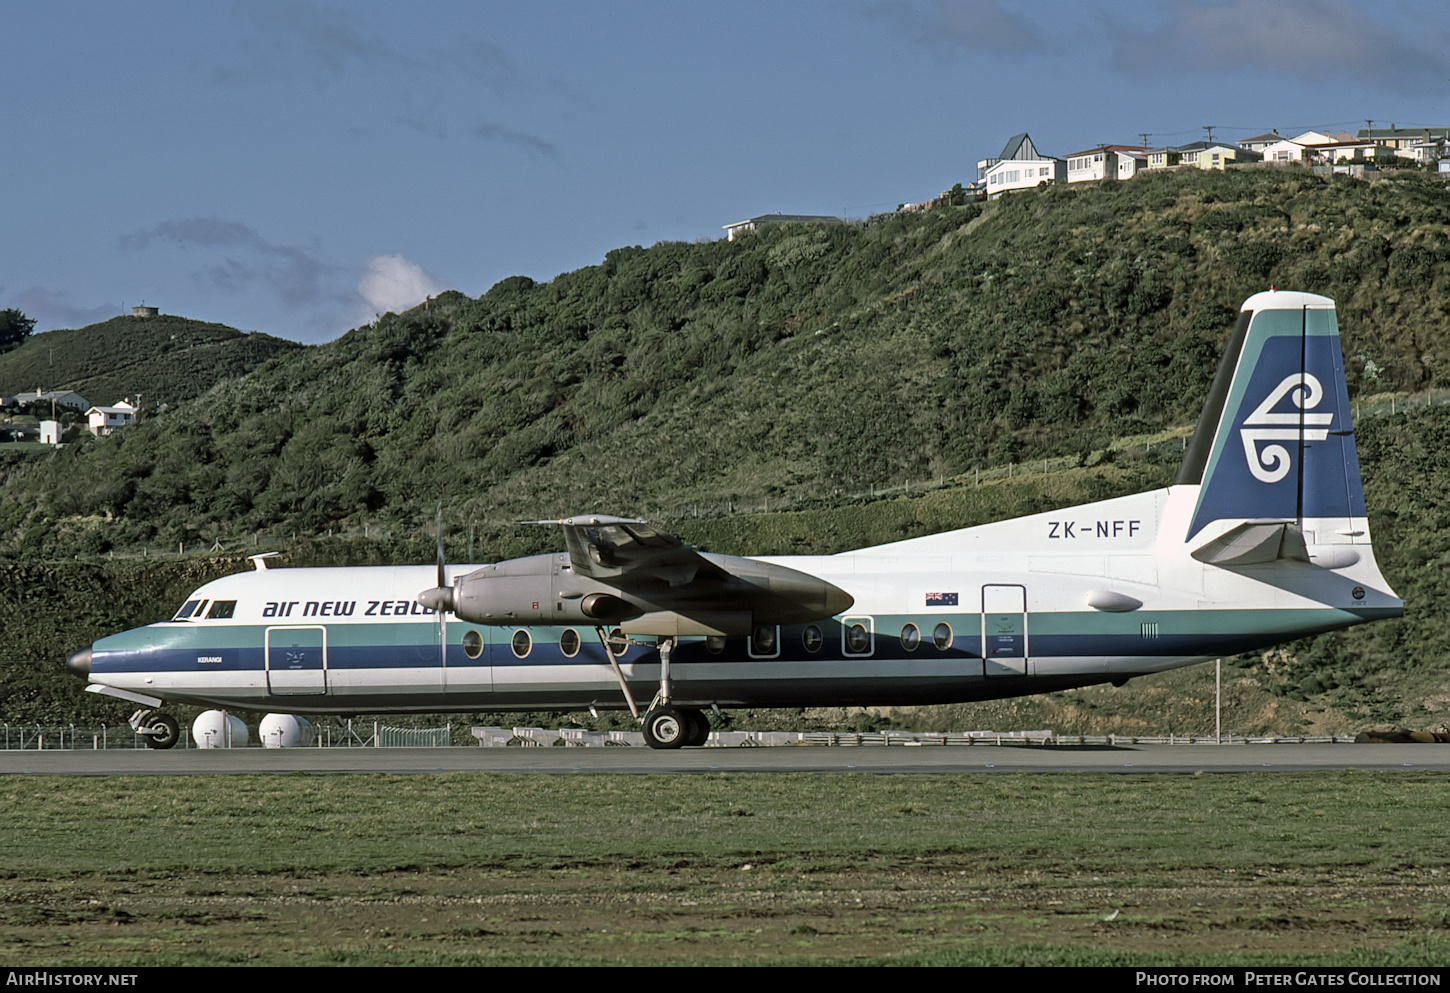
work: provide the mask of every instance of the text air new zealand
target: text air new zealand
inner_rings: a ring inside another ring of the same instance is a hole
[[[1153,492],[829,556],[745,558],[703,553],[642,521],[587,515],[562,520],[565,551],[481,566],[448,566],[426,567],[310,569],[258,569],[208,583],[193,594],[172,620],[102,638],[67,661],[92,690],[140,704],[133,722],[159,748],[175,742],[176,721],[156,709],[169,702],[320,714],[628,708],[642,718],[646,741],[659,748],[702,743],[709,733],[703,711],[713,706],[914,705],[1006,697],[1112,682],[1399,614],[1403,607],[1376,565],[1365,511],[1333,301],[1306,293],[1267,292],[1245,302],[1174,486]]]

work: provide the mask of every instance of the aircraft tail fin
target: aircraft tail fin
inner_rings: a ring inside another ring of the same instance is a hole
[[[1201,561],[1224,565],[1252,564],[1279,558],[1307,558],[1307,545],[1368,544],[1369,537],[1334,301],[1314,294],[1270,291],[1255,295],[1245,302],[1175,483],[1200,487],[1185,539],[1197,545],[1192,554]],[[1215,522],[1226,523],[1204,533]]]

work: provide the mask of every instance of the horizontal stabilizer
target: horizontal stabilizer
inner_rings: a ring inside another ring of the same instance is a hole
[[[1309,557],[1303,533],[1295,521],[1245,521],[1191,550],[1190,555],[1198,561],[1213,565],[1226,567],[1265,564],[1281,559],[1309,562]]]

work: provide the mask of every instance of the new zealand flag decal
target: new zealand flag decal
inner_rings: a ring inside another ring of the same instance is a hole
[[[958,592],[941,593],[939,592],[929,592],[925,594],[925,605],[929,607],[934,606],[958,606],[959,600]]]

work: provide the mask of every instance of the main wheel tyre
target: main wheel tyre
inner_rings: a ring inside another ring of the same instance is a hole
[[[154,749],[168,749],[175,745],[179,738],[179,726],[176,720],[167,714],[155,714],[148,719],[146,727],[149,732],[146,736],[147,745]]]
[[[685,745],[688,734],[688,722],[680,712],[671,707],[662,707],[648,713],[643,723],[643,734],[647,745],[652,748],[661,749],[677,749]]]
[[[696,747],[703,746],[708,740],[710,732],[710,727],[707,715],[702,711],[694,709],[682,711],[689,724],[685,745],[689,747]]]

